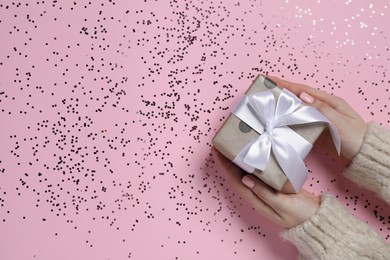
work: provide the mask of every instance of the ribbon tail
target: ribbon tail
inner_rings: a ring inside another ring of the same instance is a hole
[[[339,156],[340,156],[341,152],[341,141],[339,133],[336,127],[329,121],[328,123],[328,127],[330,131],[332,137],[333,143],[334,143]]]
[[[292,146],[281,138],[274,135],[271,139],[272,145],[272,150],[278,163],[291,183],[295,191],[299,192],[304,184],[308,176],[308,172],[305,164],[303,160]]]
[[[296,125],[311,123],[320,122],[327,124],[331,134],[333,142],[336,148],[339,155],[340,155],[341,147],[340,135],[336,127],[319,111],[314,107],[309,106],[305,106],[294,112],[290,114],[280,116],[275,122],[275,125],[279,127],[281,126]]]

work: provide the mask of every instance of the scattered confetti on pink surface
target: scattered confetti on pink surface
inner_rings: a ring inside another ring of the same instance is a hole
[[[374,120],[390,127],[389,88],[390,47],[389,8],[387,1],[252,1],[96,1],[36,1],[14,2],[5,0],[0,3],[0,117],[1,121],[0,180],[0,259],[295,259],[297,253],[293,246],[279,238],[280,228],[256,214],[237,193],[226,178],[211,148],[211,138],[258,73],[274,75],[313,86],[345,98],[367,121]],[[341,168],[333,163],[334,159],[316,147],[306,159],[311,175],[305,187],[316,194],[327,190],[336,195],[349,211],[370,224],[387,241],[390,236],[390,220],[389,207],[370,192],[360,189],[342,177]]]

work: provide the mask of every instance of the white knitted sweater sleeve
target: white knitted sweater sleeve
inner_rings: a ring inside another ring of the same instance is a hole
[[[347,212],[337,201],[333,196],[326,194],[322,197],[320,207],[316,214],[298,226],[286,230],[282,233],[282,237],[295,245],[300,253],[300,258],[305,259],[390,259],[390,245],[365,223],[359,220]],[[351,164],[345,172],[345,176],[360,185],[375,192],[386,201],[390,203],[390,132],[375,123],[369,123],[367,132],[359,152],[355,157]]]
[[[351,180],[364,187],[375,192],[384,200],[390,204],[390,131],[371,121],[368,125],[368,129],[363,143],[360,148],[360,150],[344,173],[345,176]]]

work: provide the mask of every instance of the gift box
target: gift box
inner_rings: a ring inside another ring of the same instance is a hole
[[[307,170],[303,160],[311,150],[312,146],[330,122],[317,110],[311,106],[304,105],[301,100],[290,92],[279,87],[269,78],[259,75],[254,81],[213,139],[212,142],[216,149],[247,172],[251,173],[276,190],[286,193],[295,193],[299,191],[307,177]],[[338,135],[333,125],[331,131],[333,136]],[[261,167],[256,167],[260,160]],[[253,164],[248,166],[248,161]]]

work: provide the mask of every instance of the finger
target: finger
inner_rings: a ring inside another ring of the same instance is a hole
[[[280,225],[282,225],[282,218],[279,214],[277,210],[275,210],[274,205],[267,203],[269,195],[263,196],[260,191],[261,187],[259,186],[266,185],[256,178],[252,178],[248,177],[251,175],[247,175],[242,178],[243,182],[242,183],[245,190],[241,190],[241,194],[251,205],[258,213],[267,218],[275,222]],[[255,179],[254,184],[247,180],[251,181]],[[263,199],[265,197],[267,201]]]
[[[321,200],[319,196],[315,195],[312,193],[304,189],[303,188],[300,192],[302,195],[315,203],[320,204]]]
[[[333,100],[340,100],[340,98],[326,93],[317,89],[312,88],[302,84],[295,83],[280,79],[276,77],[271,77],[277,84],[290,90],[295,94],[301,98],[305,103],[311,105],[315,107],[331,121],[337,127],[342,125],[343,117],[339,109],[343,110],[341,107],[343,106]],[[347,110],[345,107],[344,111]]]
[[[303,92],[299,97],[306,103],[317,108],[320,112],[336,126],[336,128],[340,131],[346,128],[343,126],[348,123],[347,116],[341,113],[330,106],[326,103],[321,101],[321,100],[316,99],[305,92]]]
[[[235,187],[235,188],[244,199],[250,203],[250,204],[258,213],[267,218],[274,221],[280,221],[280,217],[277,212],[264,202],[260,199],[249,189],[241,181],[242,177],[247,174],[247,173],[237,166],[215,149],[214,149],[217,154],[217,156],[225,170],[225,172]]]
[[[250,190],[246,188],[247,191],[249,191],[249,194],[245,195],[241,195],[245,200],[249,202],[255,211],[259,214],[272,221],[281,226],[284,226],[283,220],[282,218],[277,211],[260,199]]]
[[[232,162],[221,153],[219,151],[215,150],[217,154],[217,156],[221,163],[225,171],[224,172],[228,177],[240,194],[245,197],[252,197],[250,196],[254,194],[241,182],[241,179],[248,173],[242,170],[242,169]]]
[[[331,107],[338,111],[350,116],[355,116],[356,113],[349,105],[345,100],[341,98],[327,93],[318,89],[310,87],[306,85],[292,82],[277,78],[278,77],[268,76],[278,85],[287,89],[294,93],[296,95],[300,97],[301,93],[306,93],[318,100],[322,101],[322,102],[327,104]]]
[[[327,98],[327,96],[329,96],[333,97],[333,96],[323,91],[313,88],[310,87],[306,85],[289,81],[272,76],[267,76],[270,78],[279,86],[286,88],[298,96],[303,92],[309,93],[311,95],[318,99],[323,100]]]
[[[242,179],[242,183],[250,189],[256,196],[267,204],[272,208],[274,209],[279,207],[280,205],[280,197],[277,195],[282,194],[273,189],[257,178],[251,175],[245,175]]]
[[[266,76],[272,79],[278,86],[285,88],[289,90],[293,93],[298,96],[303,92],[307,92],[310,91],[308,86],[301,84],[292,82],[273,76]]]

